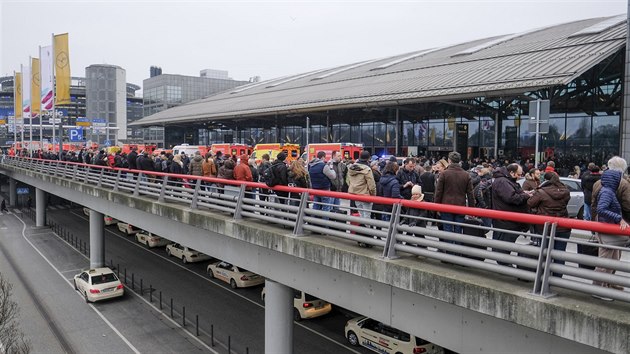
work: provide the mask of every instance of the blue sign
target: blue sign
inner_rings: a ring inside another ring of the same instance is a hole
[[[76,142],[83,141],[83,128],[79,127],[80,128],[70,129],[69,131],[70,142]]]
[[[104,145],[107,147],[111,146],[111,141],[109,140],[105,140]]]
[[[106,123],[106,120],[103,118],[92,118],[92,122],[95,123]]]
[[[29,194],[29,188],[25,188],[24,186],[24,188],[20,187],[21,188],[16,188],[17,194],[20,195]]]

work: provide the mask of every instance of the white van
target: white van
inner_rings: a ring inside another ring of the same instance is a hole
[[[188,157],[193,156],[196,151],[202,151],[200,150],[206,147],[198,145],[180,144],[182,145],[177,145],[173,147],[173,156],[178,155],[182,153],[183,151]]]

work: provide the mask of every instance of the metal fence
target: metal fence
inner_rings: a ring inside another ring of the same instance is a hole
[[[595,232],[625,236],[630,234],[615,225],[564,218],[542,216],[439,204],[282,186],[269,188],[265,184],[203,177],[124,169],[115,169],[102,166],[18,157],[5,157],[3,165],[80,182],[165,202],[180,204],[195,209],[205,209],[229,214],[235,219],[248,218],[260,220],[292,229],[295,236],[322,234],[358,242],[364,247],[382,247],[382,256],[387,259],[397,258],[401,253],[410,254],[514,277],[533,282],[532,294],[547,297],[553,295],[549,286],[558,287],[618,300],[630,302],[630,294],[622,289],[630,286],[630,263],[577,253],[576,247],[599,247],[623,251],[627,248],[604,245],[577,238],[565,239],[556,237],[557,226],[586,231],[587,236]],[[538,233],[532,231],[525,233],[473,225],[467,222],[458,223],[410,215],[410,209],[465,215],[469,218],[501,219],[541,226]],[[392,211],[362,210],[372,218],[359,217],[360,208],[352,206],[353,201],[373,203]],[[495,231],[522,237],[520,242],[507,242],[490,238]],[[444,231],[440,224],[464,227],[468,232],[464,234]],[[567,243],[566,251],[558,250],[555,243]],[[611,269],[614,273],[594,271],[595,267]],[[616,285],[609,287],[593,285],[593,281]]]

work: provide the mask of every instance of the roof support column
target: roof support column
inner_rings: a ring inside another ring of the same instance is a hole
[[[266,278],[265,284],[265,353],[293,353],[293,291],[290,287]]]
[[[627,12],[628,20],[626,23],[626,47],[624,71],[623,102],[623,108],[621,116],[622,119],[621,124],[621,147],[620,156],[627,160],[630,156],[630,36],[630,12]],[[628,2],[628,10],[630,11],[630,0]]]
[[[399,118],[399,109],[397,106],[395,113],[395,120],[396,118],[395,125],[395,156],[401,156],[400,151],[400,146],[399,139],[400,133],[399,135],[401,128]]]
[[[9,204],[12,208],[17,206],[17,182],[15,178],[9,177]]]
[[[104,215],[101,213],[94,210],[90,209],[89,223],[90,227],[90,268],[98,268],[104,266],[105,252],[103,231],[104,227]]]
[[[46,192],[40,188],[36,188],[35,198],[36,214],[36,227],[45,227],[46,209],[46,197],[45,199]]]
[[[500,131],[499,112],[498,109],[495,115],[495,125],[494,146],[494,156],[497,161],[499,157],[498,155],[498,151],[500,135],[499,133]]]

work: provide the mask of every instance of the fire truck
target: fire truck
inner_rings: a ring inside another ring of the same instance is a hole
[[[233,144],[225,143],[223,144],[212,144],[211,151],[215,154],[219,151],[221,151],[223,155],[240,156],[244,154],[252,155],[252,150],[251,146],[243,144]]]
[[[355,160],[359,159],[361,151],[363,150],[363,144],[359,143],[316,143],[316,144],[308,144],[305,153],[307,162],[315,158],[319,151],[324,151],[326,154],[325,160],[328,161],[332,156],[332,152],[335,151],[341,152],[343,159]]]

